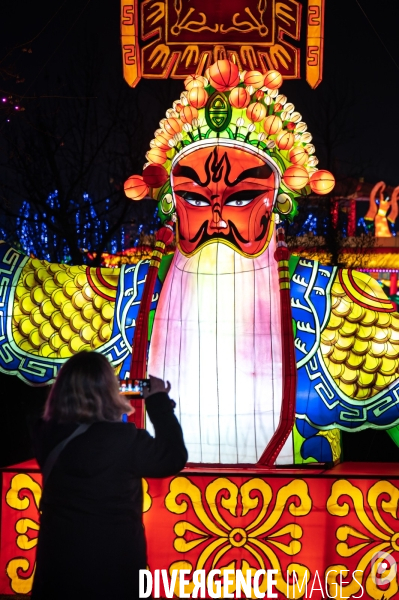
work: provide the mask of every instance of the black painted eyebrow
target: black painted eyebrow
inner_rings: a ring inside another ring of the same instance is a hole
[[[178,164],[174,167],[173,172],[173,176],[180,177],[184,177],[188,178],[192,180],[196,183],[201,186],[203,186],[203,184],[200,179],[199,176],[195,170],[191,167]]]
[[[268,179],[272,174],[272,170],[269,165],[266,164],[248,169],[242,172],[234,181],[230,182],[228,178],[228,173],[226,173],[225,182],[228,187],[232,187],[244,180],[249,178],[264,179]],[[209,176],[205,182],[202,182],[196,171],[191,167],[178,164],[173,168],[173,176],[180,177],[186,177],[202,187],[204,187],[209,184]],[[209,162],[209,156],[207,162]]]
[[[272,175],[272,170],[269,165],[265,164],[264,165],[256,167],[251,168],[244,171],[238,176],[236,180],[232,182],[228,182],[229,187],[236,185],[242,181],[249,178],[263,179],[267,179]]]

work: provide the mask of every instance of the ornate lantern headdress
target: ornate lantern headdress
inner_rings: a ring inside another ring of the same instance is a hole
[[[258,71],[239,72],[237,65],[228,60],[219,60],[205,71],[205,76],[196,75],[188,76],[185,81],[185,90],[160,122],[160,127],[156,132],[146,156],[148,162],[144,166],[142,175],[133,175],[125,183],[125,193],[130,199],[139,200],[149,195],[159,202],[159,213],[162,219],[170,219],[174,211],[174,205],[170,181],[171,168],[182,155],[199,147],[213,145],[217,140],[220,145],[241,147],[262,157],[278,176],[279,188],[274,209],[286,218],[292,219],[296,212],[296,198],[311,193],[326,194],[333,190],[335,182],[333,175],[328,171],[316,169],[318,162],[311,136],[300,114],[279,90],[282,83],[282,75],[277,71],[271,70],[264,74]]]

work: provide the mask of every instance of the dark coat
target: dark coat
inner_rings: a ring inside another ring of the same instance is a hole
[[[138,569],[146,569],[146,553],[144,531],[142,523],[142,477],[165,477],[176,473],[184,467],[187,457],[181,429],[167,394],[158,392],[147,399],[146,407],[155,430],[155,439],[146,430],[139,430],[131,423],[96,422],[84,433],[71,440],[60,454],[46,483],[41,502],[41,523],[37,552],[37,564],[32,593],[32,600],[133,600],[138,598]],[[40,421],[35,431],[34,440],[38,462],[42,468],[50,451],[75,430],[76,424],[59,424]]]

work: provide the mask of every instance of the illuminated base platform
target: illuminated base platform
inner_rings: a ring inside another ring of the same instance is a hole
[[[276,569],[277,584],[273,591],[281,598],[329,598],[360,598],[387,600],[399,596],[395,562],[399,559],[399,466],[391,463],[345,463],[328,470],[320,468],[276,469],[235,468],[213,469],[187,468],[181,475],[161,480],[144,480],[144,519],[148,544],[148,564],[151,570],[166,569],[170,574],[173,569],[204,570],[221,569],[221,597],[224,597],[223,572],[227,569],[246,571]],[[41,475],[34,460],[2,470],[0,573],[0,594],[29,594],[32,585],[39,520],[38,506],[41,494]],[[259,590],[266,592],[266,583],[261,576]],[[194,584],[189,583],[184,590],[190,594]],[[179,597],[179,577],[175,590],[175,597]],[[297,575],[297,584],[293,583],[293,570]],[[300,587],[306,577],[309,585]]]

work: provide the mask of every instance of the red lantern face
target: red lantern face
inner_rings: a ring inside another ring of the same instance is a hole
[[[267,247],[269,241],[270,219],[275,196],[275,190],[278,185],[277,177],[271,167],[262,158],[237,147],[220,146],[201,148],[182,157],[172,170],[171,179],[178,218],[178,245],[183,254],[191,255],[205,245],[216,241],[226,243],[240,253],[247,256],[257,256]]]

